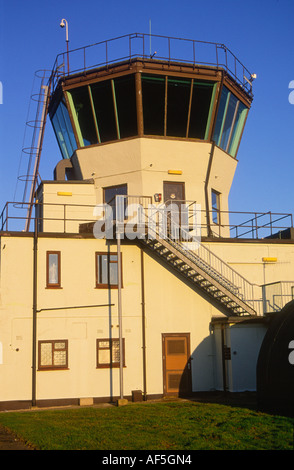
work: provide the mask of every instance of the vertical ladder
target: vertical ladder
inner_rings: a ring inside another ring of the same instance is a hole
[[[23,198],[23,202],[26,202],[26,196],[28,180],[30,177],[31,166],[33,163],[33,170],[31,178],[31,183],[30,192],[28,200],[27,216],[26,218],[25,231],[29,230],[32,212],[34,197],[38,178],[40,161],[44,136],[48,107],[50,86],[44,72],[41,81],[40,90],[37,102],[38,102],[35,120],[31,124],[34,129],[29,155],[30,154],[27,173],[27,178]]]

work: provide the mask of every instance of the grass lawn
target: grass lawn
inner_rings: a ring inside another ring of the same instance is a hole
[[[36,448],[42,450],[164,450],[183,450],[293,450],[293,433],[294,419],[271,415],[247,409],[222,405],[184,401],[154,403],[131,403],[126,406],[92,407],[0,413],[0,424],[8,428]]]

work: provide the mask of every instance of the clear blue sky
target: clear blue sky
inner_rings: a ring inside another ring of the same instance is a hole
[[[257,74],[257,79],[254,83],[254,99],[238,154],[238,165],[230,196],[230,209],[244,211],[266,211],[294,213],[294,106],[289,103],[289,82],[294,79],[294,0],[211,0],[207,2],[195,0],[127,0],[123,1],[113,0],[51,0],[47,2],[32,0],[0,0],[0,80],[3,86],[3,102],[0,106],[0,155],[1,161],[0,184],[0,204],[1,210],[7,200],[13,201],[24,139],[26,123],[35,71],[42,69],[52,69],[56,55],[65,50],[65,30],[59,27],[60,20],[65,17],[69,24],[70,49],[76,48],[133,32],[148,32],[150,18],[153,34],[163,35],[223,43],[240,59],[251,72]],[[50,124],[48,120],[41,162],[41,179],[51,179],[55,165],[61,158]]]

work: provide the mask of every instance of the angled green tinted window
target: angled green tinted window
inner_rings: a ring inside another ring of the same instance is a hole
[[[232,94],[230,94],[230,98],[228,104],[224,124],[221,138],[220,147],[227,151],[227,147],[229,140],[230,136],[232,127],[234,122],[236,108],[238,101],[236,97]]]
[[[70,92],[75,111],[77,122],[78,123],[83,141],[83,145],[88,146],[86,145],[96,144],[98,141],[98,139],[95,127],[93,114],[91,102],[88,87],[84,86],[84,87],[75,88]]]
[[[190,95],[191,85],[191,80],[183,80],[176,78],[168,78],[167,101],[167,124],[166,135],[171,136],[182,137],[186,137],[188,116]]]
[[[213,83],[195,82],[193,88],[191,107],[190,119],[189,132],[188,136],[191,138],[204,139],[206,138],[206,130],[208,125],[208,121],[211,107],[211,103],[213,94]]]
[[[91,85],[91,91],[96,119],[99,130],[101,141],[102,142],[112,141],[118,139],[116,117],[115,111],[114,92],[113,94],[114,89],[112,85],[112,81],[104,81]]]
[[[248,110],[248,108],[232,93],[225,87],[224,87],[222,91],[219,108],[216,121],[213,139],[218,146],[234,157],[236,156],[237,151]]]
[[[60,102],[54,115],[51,119],[52,124],[63,158],[70,158],[77,147],[72,126],[70,120],[68,112],[63,98]]]
[[[243,103],[239,102],[238,110],[237,113],[233,130],[232,134],[228,151],[231,155],[235,157],[238,147],[243,129],[245,121],[248,111],[248,109]]]
[[[223,125],[224,117],[227,106],[228,99],[229,97],[229,93],[228,89],[224,87],[221,96],[220,101],[219,108],[216,121],[214,134],[213,138],[215,142],[218,147],[220,144],[221,136]]]
[[[114,80],[115,92],[117,114],[120,133],[120,137],[123,138],[134,136],[137,134],[137,125],[136,104],[135,81],[134,75],[118,78]]]
[[[161,77],[148,75],[146,76],[142,75],[142,88],[143,108],[144,130],[145,135],[164,135],[164,125],[165,103],[165,78]]]

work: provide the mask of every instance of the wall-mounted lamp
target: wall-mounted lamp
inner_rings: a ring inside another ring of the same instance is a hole
[[[60,27],[62,28],[66,27],[66,36],[67,54],[67,62],[68,74],[69,72],[69,45],[68,28],[68,23],[66,19],[62,19],[60,23]]]
[[[168,174],[178,175],[182,175],[182,170],[168,170]]]

